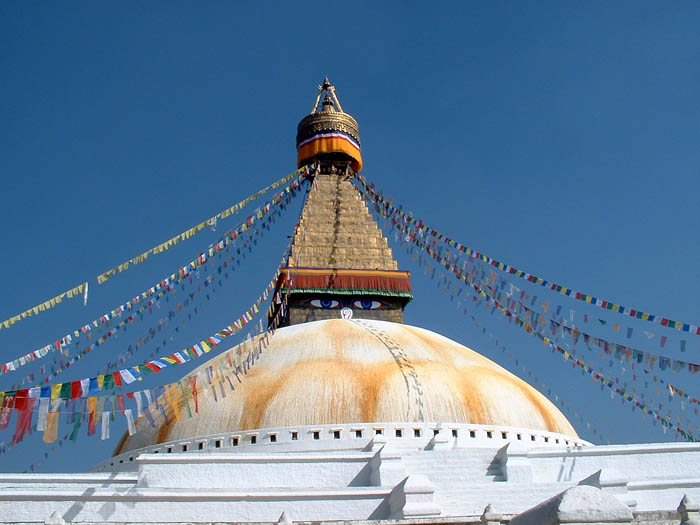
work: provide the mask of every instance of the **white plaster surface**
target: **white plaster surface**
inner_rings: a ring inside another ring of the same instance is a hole
[[[567,523],[607,524],[612,523],[631,523],[633,518],[632,511],[612,496],[594,487],[584,485],[570,488],[513,518],[511,522],[512,525],[557,525]]]
[[[150,447],[124,463],[101,464],[95,472],[75,474],[0,474],[0,523],[43,523],[55,510],[68,523],[145,523],[276,522],[285,510],[292,521],[365,520],[453,520],[477,523],[487,504],[495,504],[505,521],[581,483],[589,485],[581,490],[594,489],[642,514],[665,513],[674,515],[683,495],[700,501],[700,444],[617,445],[605,447],[556,445],[554,435],[537,434],[534,443],[523,429],[452,424],[398,422],[332,426],[261,429],[254,432],[261,440],[255,445],[224,446],[222,435],[196,439],[207,444],[201,449],[189,447],[189,452],[167,452],[167,443],[160,446],[158,454]],[[274,443],[264,436],[278,434]],[[294,430],[298,440],[289,438]],[[313,439],[314,428],[320,439]],[[669,523],[659,519],[650,523]]]

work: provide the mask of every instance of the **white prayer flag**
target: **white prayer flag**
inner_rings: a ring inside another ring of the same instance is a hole
[[[101,439],[104,440],[109,439],[109,424],[110,412],[106,411],[102,413],[102,420]]]
[[[49,408],[50,398],[40,398],[39,412],[38,417],[36,429],[37,431],[41,431],[43,432],[46,428],[47,414]]]
[[[131,409],[127,409],[124,411],[127,421],[129,435],[134,435],[136,431],[133,417]]]

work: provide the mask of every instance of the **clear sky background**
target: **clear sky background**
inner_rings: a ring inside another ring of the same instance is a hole
[[[432,227],[466,245],[549,280],[649,312],[696,324],[700,321],[700,242],[700,146],[700,6],[697,2],[635,3],[391,2],[340,3],[190,2],[5,2],[0,5],[0,319],[4,319],[86,280],[91,284],[87,308],[78,299],[0,332],[0,361],[6,361],[55,340],[137,294],[191,259],[246,216],[242,214],[99,286],[95,276],[212,215],[295,169],[295,126],[311,109],[319,82],[328,74],[345,109],[359,121],[366,177]],[[483,353],[551,395],[586,440],[618,443],[680,440],[645,418],[518,329],[480,309],[465,316],[390,237],[401,268],[411,271],[416,300],[406,308],[405,322],[439,332]],[[170,351],[189,345],[218,330],[245,311],[272,276],[303,201],[299,199],[232,274],[175,333],[173,322],[164,333]],[[618,316],[552,295],[551,302],[592,320],[581,328],[623,344],[693,362],[700,362],[700,338]],[[36,434],[0,457],[0,470],[85,470],[110,454],[125,424],[117,422],[108,441],[82,436],[51,451]],[[683,426],[699,434],[696,407],[631,377],[640,373],[582,348],[580,355],[682,421]],[[55,380],[65,381],[93,375],[163,317],[182,297],[154,312],[120,338],[107,343]],[[699,396],[698,375],[667,373],[660,376]],[[153,341],[127,363],[141,363],[156,349]],[[611,328],[612,321],[635,328],[631,340]],[[0,378],[3,389],[25,373]],[[192,366],[174,369],[171,381]],[[659,348],[660,335],[668,335],[666,347]],[[4,431],[0,442],[9,442],[12,432]]]

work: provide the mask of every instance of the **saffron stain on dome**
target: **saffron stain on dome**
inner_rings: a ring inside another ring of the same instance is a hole
[[[451,422],[506,426],[563,433],[573,437],[577,434],[568,421],[549,400],[525,382],[485,357],[462,345],[426,330],[390,322],[362,320],[362,326],[350,321],[335,319],[302,324],[279,329],[269,337],[269,343],[240,384],[234,379],[235,391],[229,391],[225,399],[198,394],[199,413],[187,420],[186,411],[179,420],[152,430],[142,417],[137,422],[140,432],[123,440],[117,453],[155,443],[217,433],[300,425],[416,421]],[[218,355],[195,370],[195,375],[225,358]],[[403,370],[390,349],[391,344],[399,349],[405,366]],[[407,372],[414,375],[419,389],[412,392]],[[420,414],[415,404],[417,398],[420,402]]]

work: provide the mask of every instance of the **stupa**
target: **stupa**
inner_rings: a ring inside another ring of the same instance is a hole
[[[76,523],[320,522],[390,520],[397,523],[678,523],[676,508],[685,494],[692,513],[692,499],[700,500],[700,445],[668,444],[594,446],[580,438],[566,417],[547,398],[525,382],[477,352],[429,330],[403,324],[403,310],[413,298],[409,273],[399,269],[389,246],[353,184],[352,176],[363,168],[357,120],[343,110],[335,90],[326,77],[312,110],[297,126],[298,167],[312,163],[317,167],[285,266],[278,281],[268,319],[269,331],[238,346],[238,355],[251,355],[236,376],[235,390],[222,399],[200,394],[193,418],[178,417],[178,405],[162,401],[168,417],[155,423],[139,417],[134,435],[125,434],[112,457],[85,474],[0,476],[0,523],[41,522],[50,518]],[[216,355],[191,374],[215,372],[225,357]]]

